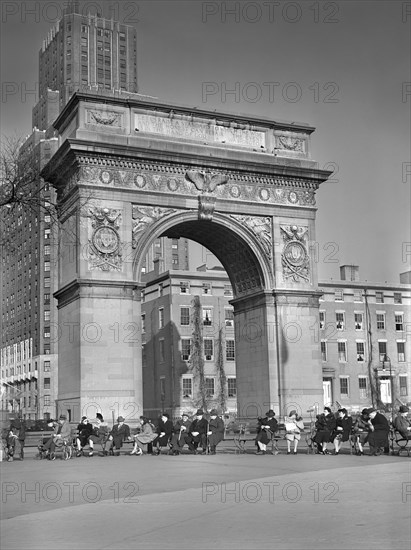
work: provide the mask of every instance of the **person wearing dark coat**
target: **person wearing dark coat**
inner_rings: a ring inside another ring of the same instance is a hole
[[[352,442],[358,447],[357,454],[359,456],[364,456],[364,451],[363,446],[368,440],[369,434],[371,430],[370,425],[368,414],[368,409],[363,409],[360,416],[357,419],[354,424],[353,429]]]
[[[80,422],[77,427],[78,435],[76,439],[77,449],[77,456],[82,456],[82,448],[88,445],[90,436],[93,434],[93,426],[88,420],[86,416],[83,416]],[[92,456],[93,452],[91,448],[89,455]]]
[[[24,461],[24,450],[26,434],[26,424],[20,412],[17,417],[13,420],[11,422],[8,435],[6,439],[7,450],[8,456],[8,461],[12,461],[15,453],[16,442],[18,442],[20,447],[20,459]]]
[[[208,429],[207,434],[208,438],[208,442],[210,449],[210,454],[215,455],[216,453],[216,447],[220,441],[224,440],[224,431],[225,429],[223,420],[218,416],[218,412],[215,408],[210,411],[210,419],[208,425]]]
[[[327,450],[327,444],[330,440],[331,434],[335,430],[336,424],[336,420],[329,407],[324,407],[324,413],[317,416],[316,428],[317,430],[314,440],[317,445],[318,449],[318,454],[330,454]]]
[[[332,433],[331,438],[334,444],[335,449],[334,454],[338,455],[341,447],[341,443],[349,440],[351,434],[352,426],[352,417],[348,416],[347,411],[344,407],[338,410],[338,416],[336,420],[336,427]]]
[[[379,456],[381,453],[381,448],[385,448],[389,447],[388,437],[390,428],[389,427],[389,423],[386,417],[372,408],[368,409],[368,413],[370,420],[371,425],[370,426],[371,430],[369,436],[368,441],[370,448],[370,456]]]
[[[194,421],[190,424],[189,432],[187,436],[185,436],[185,440],[190,450],[193,454],[197,454],[197,449],[200,444],[202,448],[202,454],[206,454],[207,440],[208,423],[206,419],[204,419],[204,412],[199,408],[196,413],[196,417]]]
[[[153,442],[153,446],[157,447],[156,451],[153,452],[153,455],[159,455],[161,452],[161,447],[166,447],[170,441],[172,437],[173,431],[173,424],[169,417],[169,413],[163,413],[161,417],[158,422],[157,435]]]
[[[411,421],[407,417],[409,410],[408,406],[401,405],[399,409],[399,413],[394,420],[393,425],[395,429],[399,432],[402,438],[407,439],[411,439]]]
[[[123,444],[124,440],[131,440],[130,430],[129,426],[125,422],[124,417],[120,416],[117,419],[117,424],[114,425],[109,435],[106,445],[106,450],[112,455],[115,448],[115,456],[120,456],[120,450]]]
[[[171,439],[172,453],[174,455],[179,455],[182,451],[183,448],[186,443],[186,439],[185,439],[189,432],[191,424],[188,413],[183,413],[181,419],[177,421],[174,427],[174,432]]]
[[[275,417],[275,412],[271,409],[266,412],[266,417],[258,419],[259,424],[257,430],[258,432],[255,440],[258,450],[255,454],[260,455],[266,454],[266,447],[271,441],[273,435],[278,429],[278,423]]]

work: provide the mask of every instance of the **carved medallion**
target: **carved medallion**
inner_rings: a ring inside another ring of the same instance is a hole
[[[229,190],[230,194],[233,198],[239,198],[241,194],[241,192],[240,187],[236,185],[232,185]]]
[[[113,179],[113,175],[109,171],[105,170],[102,170],[99,177],[101,182],[107,185],[111,183]]]
[[[93,229],[89,243],[88,251],[89,267],[90,270],[97,269],[104,271],[109,271],[114,270],[121,271],[122,265],[121,243],[118,231],[121,220],[121,211],[113,209],[103,208],[96,208],[89,209],[89,215],[91,219],[91,228]]]
[[[258,195],[261,200],[265,202],[269,200],[270,198],[270,191],[266,188],[260,188],[259,192],[258,190]]]
[[[308,282],[310,274],[309,269],[309,257],[306,245],[306,234],[309,228],[293,225],[291,226],[280,226],[285,243],[282,254],[283,276],[285,280],[290,278],[296,282],[300,282],[301,279]]]
[[[168,189],[173,192],[177,190],[178,189],[180,185],[178,181],[174,178],[172,178],[168,180],[167,185]]]
[[[296,192],[292,191],[288,194],[288,200],[293,204],[294,204],[298,202],[298,196]]]
[[[138,174],[136,176],[135,174],[134,180],[135,186],[141,189],[145,187],[147,182],[146,183],[146,178],[144,175]]]

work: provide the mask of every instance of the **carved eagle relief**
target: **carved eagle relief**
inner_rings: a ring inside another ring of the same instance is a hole
[[[226,184],[230,178],[226,175],[222,174],[213,174],[209,172],[190,170],[185,173],[187,178],[187,179],[193,183],[199,191],[203,192],[208,193],[214,192],[218,185]]]

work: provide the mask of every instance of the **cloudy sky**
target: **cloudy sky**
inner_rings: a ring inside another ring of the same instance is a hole
[[[410,43],[411,3],[400,1],[306,1],[295,2],[199,1],[106,1],[80,2],[80,8],[94,13],[98,8],[106,18],[112,16],[138,28],[139,92],[184,104],[285,120],[309,123],[317,128],[312,137],[313,157],[322,168],[336,170],[331,180],[321,186],[317,194],[317,256],[320,279],[339,278],[339,265],[351,263],[360,265],[361,278],[370,281],[398,282],[400,272],[410,269],[411,253],[410,218],[410,108],[411,104]],[[1,131],[3,135],[28,135],[31,130],[31,110],[37,96],[38,51],[48,30],[60,17],[64,2],[5,1],[1,2],[1,78],[2,82]]]

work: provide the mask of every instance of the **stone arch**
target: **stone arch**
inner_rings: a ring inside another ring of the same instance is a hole
[[[133,270],[135,280],[140,282],[142,264],[149,246],[155,238],[163,237],[176,238],[184,237],[194,241],[204,246],[217,257],[224,267],[232,283],[234,297],[238,298],[253,293],[273,288],[273,270],[270,261],[271,255],[264,255],[263,247],[251,230],[237,220],[221,214],[216,214],[212,221],[199,220],[196,212],[183,212],[171,213],[164,209],[164,216],[148,222],[144,230],[140,233],[136,247]]]

